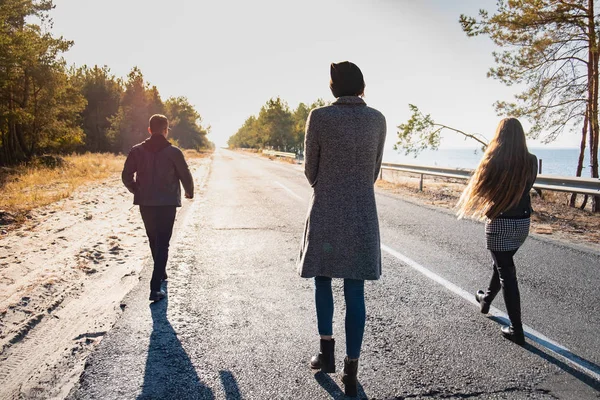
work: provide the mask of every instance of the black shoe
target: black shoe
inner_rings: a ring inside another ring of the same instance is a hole
[[[310,363],[311,368],[315,369],[319,369],[323,372],[328,373],[335,373],[335,358],[334,354],[335,346],[335,339],[327,340],[320,339],[320,351],[318,355],[312,357]]]
[[[478,290],[476,294],[475,293],[475,297],[477,301],[480,305],[480,309],[481,313],[486,314],[488,313],[491,305],[490,303],[484,300],[485,298],[485,294],[482,290]]]
[[[357,379],[358,363],[358,359],[350,361],[347,356],[344,361],[344,369],[342,377],[342,382],[344,385],[344,389],[346,396],[352,397],[356,397],[358,394],[358,384]]]
[[[503,326],[501,329],[502,334],[506,339],[510,340],[515,343],[520,345],[524,345],[525,343],[525,339],[523,330],[521,329],[516,328],[511,325],[512,326]]]
[[[161,291],[151,291],[150,293],[149,300],[155,302],[159,301],[165,298],[166,297],[166,293],[164,291],[160,290]]]

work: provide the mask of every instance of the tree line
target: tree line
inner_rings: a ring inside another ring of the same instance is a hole
[[[279,151],[298,153],[303,153],[305,123],[310,111],[314,108],[326,105],[325,100],[319,99],[310,104],[300,103],[296,109],[291,110],[286,102],[279,97],[269,99],[261,108],[258,115],[249,117],[235,134],[228,139],[229,148],[273,149]]]
[[[54,7],[52,0],[5,0],[0,3],[0,165],[11,165],[30,160],[41,153],[58,153],[78,151],[107,152],[126,152],[135,144],[147,137],[148,118],[155,113],[165,114],[171,121],[171,137],[183,148],[205,148],[211,145],[206,136],[210,128],[203,127],[200,115],[185,97],[173,97],[163,101],[157,88],[146,82],[141,71],[135,66],[125,79],[115,77],[108,67],[68,67],[61,55],[72,46],[73,42],[51,34],[52,22],[48,14]]]

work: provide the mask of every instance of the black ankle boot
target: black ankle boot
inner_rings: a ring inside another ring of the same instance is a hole
[[[335,346],[335,341],[333,338],[330,340],[320,340],[320,351],[318,355],[312,357],[310,364],[312,369],[319,369],[323,372],[328,373],[335,373],[335,358],[334,354]]]
[[[346,396],[352,397],[356,397],[358,395],[357,380],[358,363],[358,359],[351,361],[346,357],[344,361],[344,369],[342,379]]]
[[[522,328],[516,327],[512,325],[508,326],[503,326],[501,329],[502,335],[507,339],[512,341],[517,344],[521,345],[525,344],[524,332]]]
[[[480,305],[480,312],[484,314],[488,314],[491,305],[491,301],[486,300],[486,295],[482,290],[478,290],[475,296],[475,297],[477,301]]]

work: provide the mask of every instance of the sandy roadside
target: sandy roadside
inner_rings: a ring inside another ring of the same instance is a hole
[[[0,399],[35,399],[64,398],[83,370],[85,358],[113,325],[126,305],[121,303],[122,298],[139,282],[141,270],[148,260],[149,252],[143,226],[137,207],[132,207],[132,197],[122,185],[119,175],[81,188],[69,198],[36,210],[25,224],[0,238],[0,383]],[[211,158],[189,159],[197,187],[201,187],[210,172]]]

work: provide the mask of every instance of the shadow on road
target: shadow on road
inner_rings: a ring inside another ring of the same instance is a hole
[[[349,399],[345,395],[343,391],[333,379],[327,374],[323,372],[319,371],[314,376],[315,380],[328,392],[332,399],[338,400],[339,399]],[[358,399],[363,399],[367,400],[368,398],[364,391],[363,387],[359,382],[358,387]]]
[[[577,369],[558,359],[549,353],[526,342],[523,348],[551,363],[585,384],[597,391],[600,391],[600,382],[596,380],[587,374]],[[559,354],[578,366],[589,371],[593,374],[600,374],[600,366],[574,354],[564,348],[560,348],[544,339],[537,336],[529,332],[525,332],[525,336],[532,341],[540,346],[549,350],[554,353]],[[490,316],[490,319],[502,325],[509,325],[510,321],[502,317]]]
[[[227,400],[241,400],[242,398],[237,382],[235,378],[231,372],[226,370],[221,370],[219,373],[221,382],[224,389]]]
[[[215,399],[212,390],[201,382],[192,363],[182,346],[175,332],[167,318],[168,298],[159,302],[153,303],[150,306],[153,322],[153,329],[150,339],[142,393],[138,396],[137,400],[158,399],[176,399],[180,400],[195,399]]]

